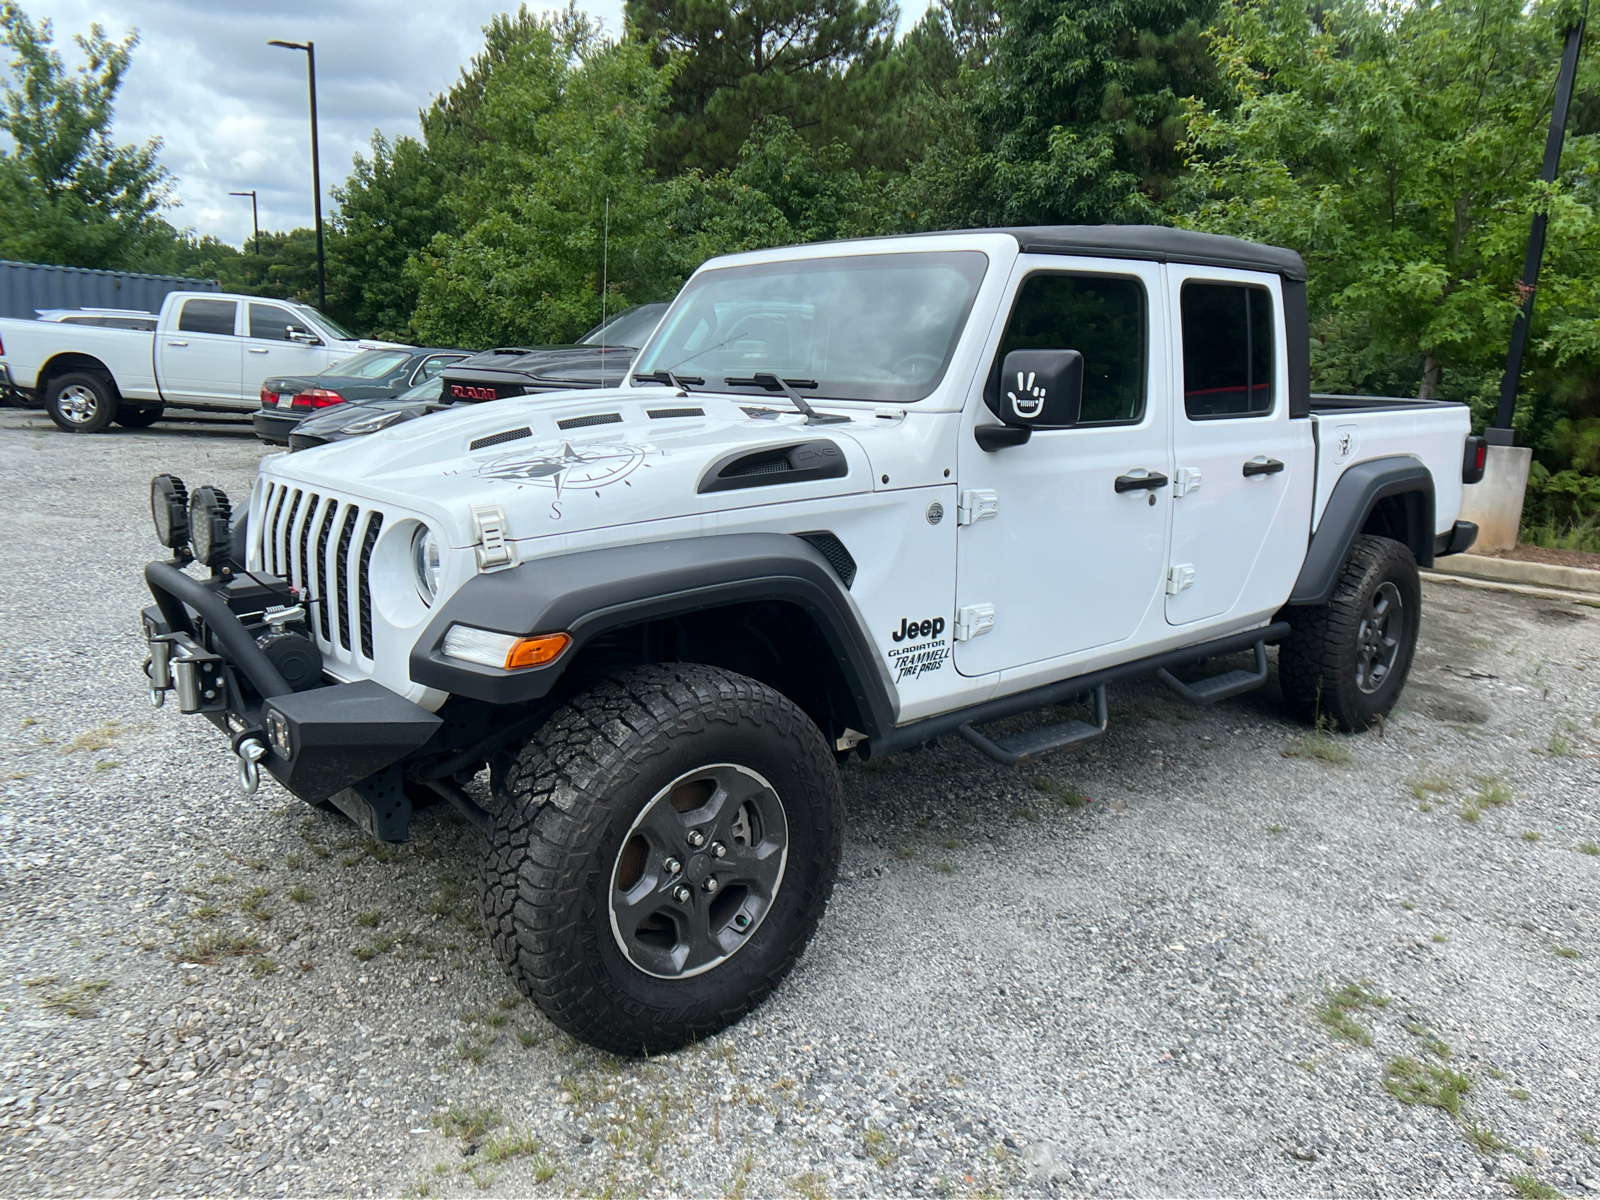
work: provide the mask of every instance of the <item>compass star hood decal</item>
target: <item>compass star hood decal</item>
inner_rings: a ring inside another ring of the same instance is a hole
[[[871,490],[871,467],[849,424],[808,427],[786,413],[774,419],[753,419],[735,398],[696,394],[685,398],[670,390],[637,388],[550,394],[449,409],[371,435],[272,458],[262,466],[262,477],[303,487],[323,488],[397,512],[422,517],[455,547],[473,544],[470,510],[480,504],[500,504],[517,540],[676,517],[690,517],[757,505]],[[842,450],[850,468],[844,476],[698,495],[697,483],[708,466],[729,454],[813,440],[824,435]],[[473,451],[470,444],[482,439],[491,443]]]

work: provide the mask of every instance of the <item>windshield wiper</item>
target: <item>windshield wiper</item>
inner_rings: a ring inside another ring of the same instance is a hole
[[[687,376],[679,376],[666,368],[647,374],[634,374],[633,379],[634,383],[649,382],[665,384],[675,388],[686,395],[692,390],[689,385],[703,386],[705,381],[703,377]]]
[[[805,417],[805,424],[849,423],[850,417],[840,415],[819,413],[794,389],[798,387],[815,388],[819,385],[813,380],[799,379],[787,380],[770,373],[759,373],[747,378],[726,377],[724,383],[730,386],[749,386],[760,387],[767,391],[781,391]]]

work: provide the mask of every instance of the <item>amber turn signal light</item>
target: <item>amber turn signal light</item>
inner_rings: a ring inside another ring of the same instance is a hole
[[[567,633],[554,633],[521,638],[516,641],[508,653],[505,662],[506,670],[546,665],[559,656],[572,641]]]

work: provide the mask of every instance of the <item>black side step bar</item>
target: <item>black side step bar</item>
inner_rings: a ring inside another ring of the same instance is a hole
[[[873,759],[929,742],[945,734],[956,732],[962,724],[980,725],[1046,705],[1065,702],[1108,683],[1153,673],[1159,669],[1181,666],[1203,659],[1252,648],[1257,643],[1275,644],[1290,634],[1290,624],[1277,620],[1269,625],[1077,676],[899,726],[884,735],[859,744],[858,751],[864,758]]]
[[[996,741],[980,733],[971,722],[963,723],[957,732],[992,759],[1005,765],[1025,764],[1051,753],[1093,740],[1104,734],[1108,724],[1107,702],[1105,684],[1100,684],[1092,692],[1097,724],[1093,725],[1075,719],[1051,726],[1042,727]]]
[[[1179,695],[1196,704],[1212,704],[1257,688],[1265,684],[1268,677],[1268,670],[1265,643],[1259,640],[1254,644],[1255,670],[1235,670],[1189,683],[1179,680],[1165,668],[1157,669],[1157,677]]]

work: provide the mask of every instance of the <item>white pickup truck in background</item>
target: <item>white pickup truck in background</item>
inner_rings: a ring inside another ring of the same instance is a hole
[[[128,427],[148,427],[169,407],[228,412],[254,411],[261,381],[271,375],[313,375],[357,351],[395,344],[357,339],[325,315],[298,303],[233,294],[174,292],[165,299],[152,331],[69,321],[52,312],[53,320],[0,319],[0,389],[20,393],[25,402],[42,403],[58,426],[69,432],[99,432],[114,421]]]

